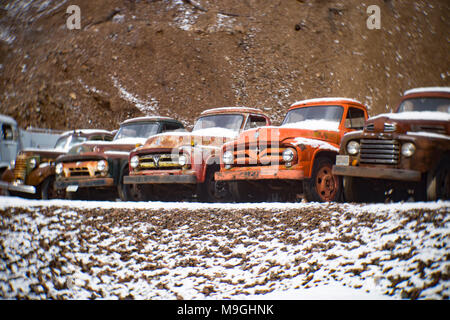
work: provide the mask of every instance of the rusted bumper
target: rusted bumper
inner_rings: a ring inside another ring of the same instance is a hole
[[[94,179],[81,179],[77,180],[69,179],[63,179],[55,181],[55,184],[54,184],[57,189],[65,189],[70,186],[76,186],[80,188],[93,187],[112,187],[116,184],[114,184],[114,179],[112,178],[96,178]]]
[[[34,186],[28,185],[17,184],[4,182],[5,181],[0,181],[0,189],[2,189],[10,191],[25,193],[30,194],[34,194],[36,193],[36,189]]]
[[[332,171],[334,175],[346,176],[366,178],[381,179],[391,180],[408,181],[421,181],[422,176],[420,171],[400,169],[382,168],[369,168],[365,167],[345,166],[338,166],[334,165]]]
[[[221,171],[215,173],[215,180],[220,181],[249,180],[301,180],[305,178],[303,170],[290,170],[262,167],[260,168],[247,168],[244,170],[239,170]]]
[[[123,180],[124,184],[197,184],[197,179],[195,174],[178,174],[174,175],[168,174],[155,174],[151,175],[135,175],[125,176]]]

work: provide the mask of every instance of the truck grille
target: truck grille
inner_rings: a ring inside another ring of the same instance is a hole
[[[399,160],[400,154],[400,147],[398,142],[394,140],[361,140],[361,147],[360,162],[363,163],[388,164],[397,164]]]
[[[25,181],[26,175],[27,164],[27,160],[26,156],[20,155],[16,158],[15,162],[15,166],[13,171],[14,175],[14,180],[21,179],[19,180]]]
[[[260,146],[262,145],[257,146],[255,145],[251,146],[247,145],[243,146],[242,145],[237,147],[237,150],[234,151],[234,166],[239,166],[258,165],[262,166],[267,165],[274,165],[282,163],[282,154],[285,149],[278,146]]]
[[[169,154],[163,153],[165,154],[148,154],[139,156],[139,165],[138,170],[154,170],[175,169],[182,169],[178,162],[178,154]]]
[[[69,168],[70,176],[71,177],[89,176],[90,176],[90,173],[88,168],[86,167],[77,167],[75,168]]]

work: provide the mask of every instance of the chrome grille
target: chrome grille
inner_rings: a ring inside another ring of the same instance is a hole
[[[384,123],[384,132],[394,132],[396,129],[396,124],[390,123]]]
[[[374,124],[372,123],[368,124],[366,126],[366,131],[374,131]]]
[[[22,155],[18,155],[15,161],[15,166],[13,171],[14,175],[14,180],[21,179],[19,180],[25,181],[26,176],[27,162],[27,157]]]
[[[371,140],[367,139],[361,141],[360,161],[361,163],[390,164],[397,164],[399,160],[400,156],[400,147],[398,142],[394,140]]]
[[[139,165],[138,169],[143,170],[148,170],[169,169],[180,169],[181,167],[178,162],[178,154],[170,154],[164,153],[166,154],[155,154],[139,155]]]

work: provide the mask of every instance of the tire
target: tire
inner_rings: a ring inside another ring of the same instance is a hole
[[[305,199],[310,202],[322,202],[339,201],[342,193],[342,185],[340,177],[332,174],[332,170],[333,162],[328,158],[320,157],[315,161],[311,178],[303,180],[303,187]]]
[[[124,184],[123,181],[124,176],[128,176],[129,172],[128,166],[127,166],[123,169],[118,186],[118,193],[121,200],[122,201],[141,201],[145,198],[142,192],[141,188],[139,188],[139,185],[131,184]]]
[[[53,199],[64,199],[65,197],[65,191],[61,189],[57,189],[54,187],[55,177],[56,176],[52,175],[48,177],[41,183],[41,184],[39,188],[40,194],[40,198],[44,200]]]
[[[220,181],[216,181],[214,176],[217,171],[220,171],[218,166],[209,166],[206,172],[205,181],[199,185],[198,195],[201,201],[210,202],[227,202],[231,200],[231,195],[228,184],[225,182]]]
[[[450,165],[447,158],[443,160],[437,167],[436,169],[428,174],[427,179],[426,192],[428,201],[445,200],[450,200]]]

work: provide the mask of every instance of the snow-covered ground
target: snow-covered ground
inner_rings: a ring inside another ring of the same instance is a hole
[[[53,200],[49,201],[26,200],[10,197],[0,197],[0,298],[64,299],[117,298],[152,299],[438,299],[448,299],[450,295],[450,249],[450,202],[381,204],[374,205],[299,203],[222,204],[152,202],[138,203]]]

